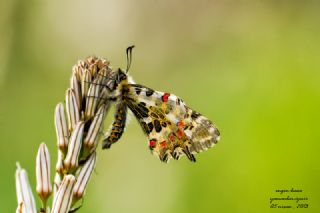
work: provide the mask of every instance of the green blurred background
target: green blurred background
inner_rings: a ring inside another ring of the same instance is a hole
[[[31,184],[35,189],[35,157],[40,142],[45,141],[50,151],[53,167],[56,159],[56,142],[53,118],[55,105],[64,100],[72,66],[77,60],[93,54],[111,59],[114,68],[126,66],[125,47],[135,43],[132,67],[130,71],[136,82],[160,91],[167,91],[178,95],[190,106],[214,121],[222,132],[221,142],[211,150],[197,155],[198,163],[192,164],[185,158],[165,164],[150,155],[147,146],[147,139],[133,118],[120,142],[107,151],[99,151],[97,168],[88,187],[83,207],[79,212],[235,212],[287,212],[287,210],[270,210],[269,198],[277,195],[275,189],[302,189],[301,197],[308,197],[309,212],[320,212],[319,122],[320,118],[320,1],[194,1],[190,0],[162,1],[102,1],[66,1],[14,0],[0,2],[0,132],[0,163],[1,167],[0,184],[0,212],[14,212],[16,204],[14,174],[16,160],[28,171]],[[111,122],[112,112],[105,125]]]

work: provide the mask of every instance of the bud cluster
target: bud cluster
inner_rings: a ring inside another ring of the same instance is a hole
[[[109,76],[111,69],[107,60],[94,57],[90,57],[85,60],[78,62],[73,68],[70,84],[70,88],[66,92],[66,103],[65,108],[62,103],[58,103],[55,110],[54,120],[56,129],[58,153],[58,159],[56,165],[56,171],[53,190],[50,178],[50,158],[48,149],[44,143],[40,145],[36,159],[36,170],[37,184],[36,191],[42,202],[42,206],[39,212],[50,212],[47,201],[54,190],[53,205],[52,203],[51,213],[60,212],[58,213],[68,212],[74,208],[77,201],[83,198],[86,188],[96,163],[96,149],[101,131],[103,126],[103,122],[109,108],[109,103],[107,99],[109,91],[104,85],[108,85]],[[18,205],[17,212],[37,212],[36,206],[26,171],[18,166],[16,173],[16,185],[18,201]]]

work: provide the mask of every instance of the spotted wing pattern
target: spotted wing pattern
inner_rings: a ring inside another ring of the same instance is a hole
[[[128,84],[124,89],[123,97],[127,105],[137,118],[142,128],[149,138],[149,147],[152,153],[158,156],[161,161],[168,162],[171,157],[177,160],[183,155],[187,155],[188,159],[195,162],[195,158],[193,154],[206,150],[218,142],[220,134],[217,128],[205,117],[186,106],[182,100],[173,94],[155,91],[149,88],[136,84]]]

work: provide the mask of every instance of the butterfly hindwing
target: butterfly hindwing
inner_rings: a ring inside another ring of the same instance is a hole
[[[153,154],[157,155],[161,161],[167,162],[171,158],[178,159],[185,154],[191,161],[195,161],[194,153],[200,152],[214,145],[219,140],[219,132],[208,119],[187,107],[183,101],[178,97],[172,94],[155,91],[149,88],[135,84],[128,84],[124,98],[127,105],[137,118],[143,130],[147,135],[149,139],[149,146]]]
[[[185,130],[185,132],[188,136],[190,139],[192,143],[191,144],[190,151],[193,153],[199,153],[206,150],[211,147],[213,146],[219,141],[220,137],[220,133],[216,126],[208,119],[199,113],[195,111],[190,109],[191,110],[191,114],[190,118],[188,118],[187,126]]]

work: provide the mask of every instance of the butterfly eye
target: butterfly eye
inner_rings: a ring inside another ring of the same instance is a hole
[[[121,83],[120,82],[127,79],[127,75],[123,72],[125,71],[122,71],[119,67],[118,72],[116,76],[116,79],[115,79],[117,83]]]

